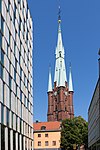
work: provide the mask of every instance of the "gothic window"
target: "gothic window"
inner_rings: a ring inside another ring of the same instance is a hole
[[[56,104],[55,111],[57,111],[57,106]]]
[[[58,114],[56,114],[56,120],[58,120]]]
[[[65,105],[65,112],[67,110]]]

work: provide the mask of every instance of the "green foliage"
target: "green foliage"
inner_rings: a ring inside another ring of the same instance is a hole
[[[64,150],[68,150],[73,149],[73,144],[79,145],[83,145],[84,144],[87,148],[88,140],[88,123],[80,116],[78,117],[76,117],[72,119],[67,119],[62,121],[61,137],[61,148],[66,149]]]

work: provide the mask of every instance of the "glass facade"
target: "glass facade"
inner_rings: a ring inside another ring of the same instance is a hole
[[[32,70],[33,66],[32,61],[33,37],[32,35],[33,29],[32,24],[32,20],[28,6],[27,1],[28,0],[0,0],[0,113],[0,150],[6,150],[6,146],[8,150],[32,150],[33,148],[33,79]]]

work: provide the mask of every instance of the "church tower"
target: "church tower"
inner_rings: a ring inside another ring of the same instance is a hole
[[[56,58],[55,63],[54,83],[54,85],[52,88],[52,81],[51,72],[51,68],[49,68],[49,74],[48,91],[48,107],[47,120],[50,121],[60,121],[64,119],[69,118],[69,119],[74,117],[73,99],[73,92],[74,94],[73,88],[72,75],[71,66],[70,64],[69,77],[69,83],[67,80],[66,70],[65,61],[65,55],[63,43],[62,39],[61,26],[60,8],[59,6],[58,26],[58,37],[56,50],[55,54]]]

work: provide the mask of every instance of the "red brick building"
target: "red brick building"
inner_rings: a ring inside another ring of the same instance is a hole
[[[55,68],[54,79],[54,86],[52,87],[51,69],[49,70],[49,74],[48,91],[48,107],[47,120],[50,121],[60,121],[66,118],[73,118],[74,116],[73,96],[74,91],[73,90],[72,75],[71,70],[71,66],[70,64],[69,79],[69,83],[67,80],[66,70],[65,63],[65,55],[64,48],[62,40],[61,27],[61,21],[60,16],[59,14],[58,25],[58,37],[56,50],[55,54],[56,54]]]

